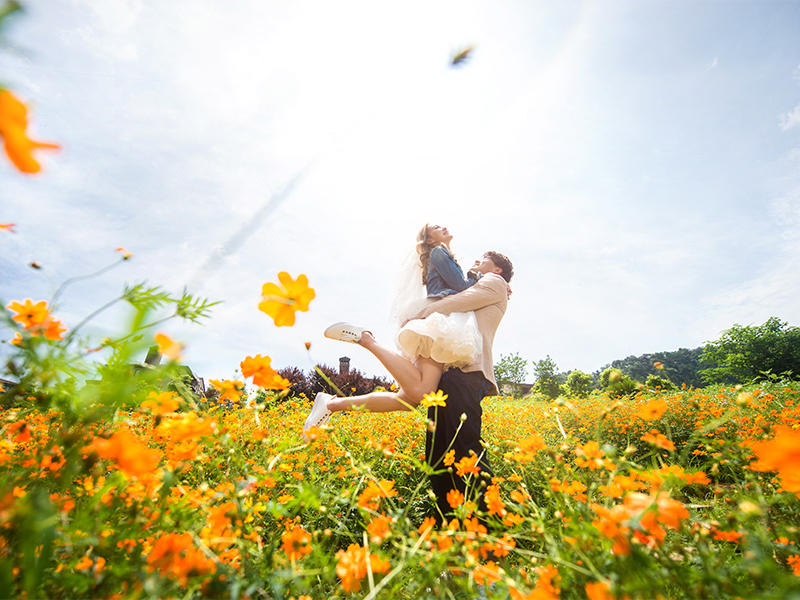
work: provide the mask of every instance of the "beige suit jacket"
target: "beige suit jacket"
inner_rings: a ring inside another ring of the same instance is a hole
[[[432,303],[424,308],[416,318],[424,318],[435,312],[446,314],[457,312],[464,312],[475,311],[478,327],[482,337],[483,345],[482,352],[475,362],[462,368],[464,372],[481,371],[486,379],[492,384],[494,393],[499,393],[493,369],[492,344],[499,324],[505,312],[508,301],[508,283],[500,276],[494,273],[484,274],[482,278],[472,286],[459,293],[445,297]]]

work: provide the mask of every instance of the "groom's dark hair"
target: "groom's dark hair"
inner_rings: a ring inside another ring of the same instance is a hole
[[[510,260],[504,255],[495,251],[487,251],[484,256],[490,259],[498,267],[503,271],[499,274],[509,283],[513,275],[513,266]]]

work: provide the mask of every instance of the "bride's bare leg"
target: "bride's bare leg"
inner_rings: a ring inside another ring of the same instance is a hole
[[[371,352],[384,366],[395,379],[399,386],[403,390],[412,398],[418,397],[420,401],[423,395],[434,390],[442,371],[442,365],[429,358],[418,358],[415,363],[405,357],[377,343],[374,337],[368,332],[363,332],[359,344]],[[435,376],[436,381],[431,379]]]
[[[350,410],[362,407],[372,412],[385,412],[401,410],[411,410],[419,404],[425,394],[435,391],[442,373],[442,366],[438,363],[429,359],[419,359],[417,363],[420,369],[421,377],[420,381],[416,386],[414,394],[402,389],[397,393],[389,392],[373,392],[369,394],[341,398],[337,397],[328,401],[327,408],[333,412],[345,410]]]

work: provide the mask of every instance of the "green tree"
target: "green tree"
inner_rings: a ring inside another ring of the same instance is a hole
[[[633,394],[637,389],[640,384],[635,381],[623,373],[620,369],[614,368],[607,368],[602,373],[600,377],[601,385],[603,390],[608,392],[613,396],[623,396]]]
[[[536,377],[536,381],[533,388],[533,391],[539,392],[551,398],[555,398],[561,394],[562,388],[558,380],[558,369],[556,363],[548,354],[545,358],[537,362],[533,361],[533,370]]]
[[[494,366],[494,375],[498,383],[523,383],[527,375],[527,365],[528,361],[520,357],[518,353],[501,355],[499,360]]]
[[[566,381],[566,387],[570,394],[578,396],[583,396],[589,393],[593,387],[592,376],[579,370],[573,370],[568,375]]]
[[[615,360],[605,367],[619,368],[624,374],[637,381],[645,381],[649,375],[654,375],[667,378],[677,386],[684,384],[691,387],[700,387],[704,384],[699,374],[700,366],[700,358],[703,348],[699,347],[694,349],[681,348],[675,351],[664,351],[633,356]],[[656,363],[660,363],[662,368],[656,367]]]
[[[763,325],[743,326],[737,324],[725,331],[718,340],[711,342],[704,348],[701,358],[708,367],[699,371],[706,383],[744,383],[755,379],[767,371],[776,374],[790,372],[796,376],[800,375],[800,328],[790,326],[776,317],[770,317]]]
[[[651,389],[661,388],[663,390],[669,390],[677,388],[668,378],[655,375],[648,375],[645,382],[645,386]]]

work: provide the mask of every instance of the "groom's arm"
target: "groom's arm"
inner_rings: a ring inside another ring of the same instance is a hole
[[[459,293],[445,297],[426,306],[415,318],[424,318],[435,312],[441,313],[446,315],[455,312],[470,312],[494,304],[502,303],[507,301],[507,284],[503,278],[494,274],[486,274],[474,285]]]

